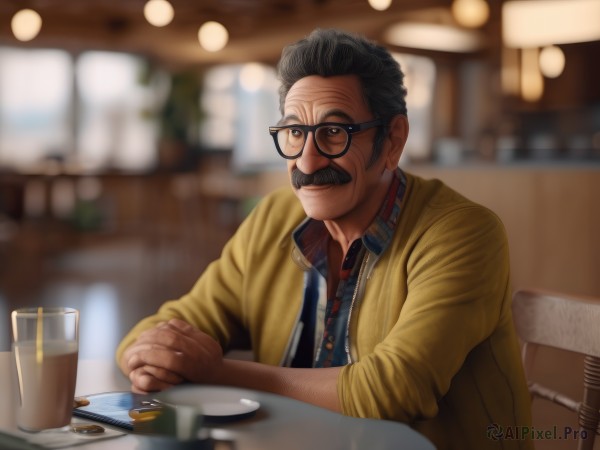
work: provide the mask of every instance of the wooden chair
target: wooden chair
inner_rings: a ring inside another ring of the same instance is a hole
[[[584,354],[583,401],[577,401],[532,381],[528,382],[532,398],[543,398],[565,407],[577,413],[581,435],[585,432],[586,438],[578,440],[578,450],[591,450],[594,445],[595,435],[599,434],[600,404],[600,299],[594,299],[534,290],[519,290],[514,294],[512,309],[517,333],[523,342],[523,361],[526,374],[530,374],[538,346],[546,346]]]

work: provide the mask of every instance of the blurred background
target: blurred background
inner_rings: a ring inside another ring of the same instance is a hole
[[[283,47],[319,27],[335,27],[363,34],[390,48],[406,73],[410,135],[400,166],[424,177],[436,177],[496,212],[503,219],[509,236],[514,287],[536,287],[600,297],[600,216],[598,198],[600,179],[600,0],[64,0],[1,0],[0,13],[0,351],[10,349],[9,312],[17,306],[70,305],[82,310],[82,358],[111,358],[119,339],[138,319],[155,311],[162,302],[185,293],[262,195],[287,181],[283,165],[266,130],[279,119],[275,67]]]

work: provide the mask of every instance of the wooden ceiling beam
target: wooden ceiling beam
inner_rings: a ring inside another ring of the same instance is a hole
[[[143,16],[144,0],[120,0],[116,2],[100,0],[3,0],[0,4],[0,45],[61,48],[76,53],[90,49],[135,52],[169,65],[180,66],[200,66],[224,62],[264,61],[273,62],[278,59],[283,46],[304,36],[316,27],[335,27],[362,33],[373,39],[381,39],[381,31],[390,24],[403,19],[408,14],[433,8],[448,7],[452,0],[395,0],[386,12],[374,11],[365,0],[204,0],[200,2],[192,0],[170,0],[175,8],[175,19],[167,27],[157,28],[147,23]],[[10,20],[13,14],[24,7],[31,7],[40,13],[44,21],[40,35],[30,43],[19,43],[10,32]],[[228,28],[231,40],[225,49],[217,53],[204,52],[197,40],[197,30],[205,20],[217,20]]]

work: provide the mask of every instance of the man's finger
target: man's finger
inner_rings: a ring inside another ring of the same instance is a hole
[[[151,375],[158,380],[171,385],[181,384],[184,380],[182,376],[171,371],[160,367],[146,365],[142,368],[150,375]]]
[[[172,387],[172,385],[157,379],[146,371],[145,369],[141,368],[135,370],[130,373],[129,378],[132,384],[132,391],[138,393],[145,393],[159,391]]]
[[[187,334],[190,333],[194,333],[192,332],[198,331],[198,329],[189,323],[179,319],[170,319],[167,323],[167,325],[173,328],[173,329],[182,331]]]
[[[176,351],[181,351],[189,345],[189,337],[180,330],[167,325],[168,326],[153,329],[151,332],[146,332],[137,339],[136,343],[143,344],[160,345],[163,347],[172,349]]]
[[[132,355],[132,356],[128,362],[130,370],[135,370],[147,365],[166,370],[181,376],[183,377],[183,360],[184,358],[182,353],[173,351],[160,346],[150,346],[150,348],[141,350]]]

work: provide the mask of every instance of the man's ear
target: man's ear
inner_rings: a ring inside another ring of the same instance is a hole
[[[406,116],[402,114],[397,114],[391,121],[389,127],[389,131],[386,142],[386,146],[388,146],[388,150],[386,154],[386,168],[389,170],[395,170],[398,166],[400,158],[404,149],[405,144],[408,137],[409,129],[409,124]]]

